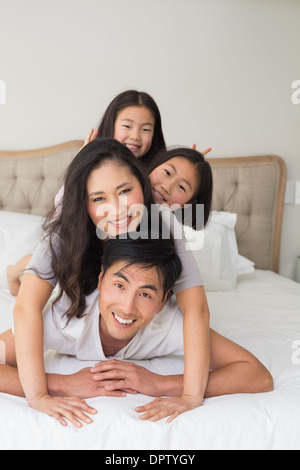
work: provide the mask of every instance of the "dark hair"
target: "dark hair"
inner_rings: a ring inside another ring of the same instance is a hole
[[[156,156],[147,166],[149,175],[157,167],[163,164],[170,159],[176,157],[181,157],[185,158],[195,165],[198,171],[199,182],[198,189],[191,202],[190,201],[192,212],[192,219],[190,225],[197,230],[203,229],[208,222],[211,210],[213,186],[213,179],[211,167],[208,161],[204,158],[203,154],[193,149],[184,147],[177,148],[174,148],[167,151],[161,151]],[[199,217],[197,219],[196,204],[203,205],[204,211],[203,225]]]
[[[87,211],[86,204],[87,198],[86,183],[91,172],[107,160],[116,162],[121,166],[126,166],[139,181],[144,192],[144,206],[149,207],[154,203],[148,174],[143,166],[124,145],[113,139],[96,139],[82,148],[68,167],[65,179],[63,203],[60,211],[56,216],[53,208],[44,224],[45,233],[49,236],[52,259],[52,269],[61,289],[56,301],[60,299],[64,292],[69,298],[72,304],[66,313],[68,320],[74,316],[80,318],[85,308],[85,296],[90,294],[96,288],[100,269],[104,243],[97,235],[96,228]]]
[[[161,150],[166,148],[165,142],[162,129],[161,116],[157,104],[151,96],[145,92],[141,92],[134,90],[128,90],[121,93],[114,98],[107,108],[99,125],[98,130],[99,138],[106,137],[114,138],[114,126],[118,113],[123,109],[129,106],[143,106],[148,108],[153,115],[155,123],[153,137],[151,146],[149,150],[141,159],[146,164]]]
[[[103,275],[105,271],[119,261],[124,261],[126,268],[134,264],[138,264],[143,266],[143,268],[149,268],[156,267],[161,278],[162,274],[163,298],[169,290],[170,291],[181,274],[182,266],[179,256],[176,252],[174,242],[172,237],[166,239],[161,236],[157,239],[148,238],[144,239],[140,238],[136,239],[126,238],[119,238],[111,239],[107,242],[103,252],[102,263]]]

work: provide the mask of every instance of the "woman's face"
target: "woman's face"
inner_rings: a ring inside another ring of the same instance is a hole
[[[114,138],[127,147],[133,153],[135,157],[139,158],[145,155],[149,150],[151,146],[154,132],[155,119],[152,113],[146,106],[129,106],[121,109],[117,115],[114,126]]]
[[[133,175],[128,167],[119,165],[119,163],[107,160],[102,165],[91,172],[88,178],[86,187],[87,191],[87,207],[88,213],[94,223],[102,233],[103,239],[109,236],[114,236],[131,231],[135,231],[140,221],[143,211],[144,197],[142,188],[138,179]]]
[[[191,202],[193,199],[199,187],[199,175],[196,166],[186,158],[178,156],[170,159],[163,164],[155,168],[150,175],[150,178],[154,197],[157,203],[162,204],[166,204],[170,207],[175,204],[182,206]]]

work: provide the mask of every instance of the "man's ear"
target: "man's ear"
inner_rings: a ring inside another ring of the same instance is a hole
[[[100,292],[100,289],[103,277],[104,275],[103,268],[102,266],[101,271],[98,278],[98,284],[97,288]]]
[[[168,299],[169,297],[169,295],[171,291],[171,289],[167,291],[163,299],[160,307],[158,311],[159,312],[161,311],[164,305]]]

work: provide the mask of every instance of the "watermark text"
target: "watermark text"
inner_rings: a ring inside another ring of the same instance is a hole
[[[292,349],[294,349],[295,350],[292,355],[292,359],[291,359],[293,364],[296,365],[300,365],[300,340],[295,340],[292,345]]]
[[[116,208],[113,204],[104,203],[97,206],[96,215],[94,221],[98,238],[102,240],[122,235],[122,238],[127,237],[133,239],[141,238],[144,239],[157,239],[161,237],[168,240],[172,237],[176,240],[183,239],[186,243],[186,250],[202,249],[204,242],[204,230],[193,230],[191,227],[192,223],[197,227],[204,227],[204,207],[201,203],[194,206],[185,205],[182,209],[178,204],[159,210],[157,204],[152,204],[150,208],[142,204],[136,204],[128,205],[125,196]]]
[[[195,454],[185,454],[181,453],[175,454],[161,454],[159,453],[151,454],[141,457],[140,455],[132,456],[124,456],[112,453],[114,454],[105,457],[105,465],[128,465],[133,468],[143,468],[145,464],[148,465],[194,465]]]
[[[6,104],[6,85],[4,81],[2,80],[0,80],[0,105],[2,104]]]
[[[300,104],[300,80],[296,80],[292,82],[292,89],[294,89],[296,90],[292,93],[291,98],[293,104],[298,105]]]
[[[0,364],[5,364],[6,362],[6,353],[5,344],[1,339],[0,342]]]

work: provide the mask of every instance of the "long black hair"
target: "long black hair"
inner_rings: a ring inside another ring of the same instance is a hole
[[[204,157],[202,153],[193,149],[185,147],[178,147],[169,150],[159,152],[154,159],[149,162],[147,169],[150,176],[154,169],[163,164],[172,158],[177,157],[182,157],[193,163],[198,173],[198,188],[196,193],[193,197],[193,200],[190,202],[192,211],[192,219],[189,224],[195,229],[202,230],[207,223],[211,212],[213,188],[213,177],[211,167],[208,161]],[[196,205],[203,205],[203,219],[197,217]]]
[[[159,109],[153,98],[147,93],[134,90],[128,90],[121,93],[114,98],[107,108],[98,127],[98,134],[99,138],[108,137],[114,137],[114,125],[119,112],[123,109],[130,106],[143,106],[149,109],[154,118],[154,132],[151,146],[149,150],[141,159],[146,164],[161,150],[166,148],[165,140],[163,135],[161,117]]]
[[[85,308],[85,296],[90,294],[96,288],[101,265],[104,243],[97,235],[96,228],[87,211],[87,180],[92,171],[100,166],[107,160],[116,162],[121,166],[126,166],[139,181],[143,190],[145,207],[149,207],[154,204],[149,177],[144,167],[125,146],[113,139],[96,139],[83,147],[68,167],[65,178],[63,202],[57,215],[54,208],[49,214],[44,224],[45,234],[49,237],[52,260],[52,268],[60,289],[56,302],[61,298],[64,292],[69,298],[71,306],[66,313],[67,318],[70,319],[75,316],[81,318]]]

